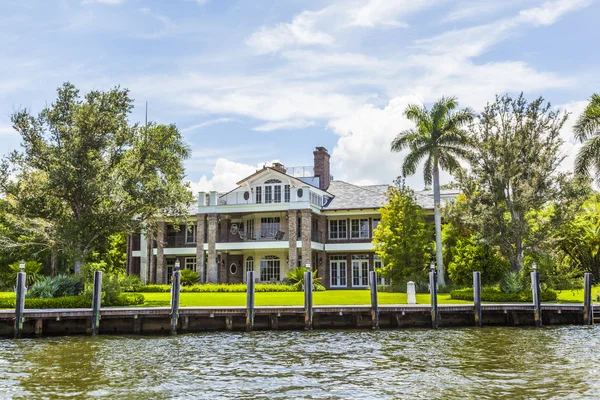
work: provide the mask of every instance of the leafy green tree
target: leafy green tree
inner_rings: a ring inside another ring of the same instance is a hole
[[[402,171],[403,176],[413,175],[424,159],[424,166],[423,171],[425,184],[430,186],[433,182],[434,198],[434,214],[436,241],[436,256],[438,271],[438,283],[445,286],[445,271],[442,252],[441,221],[440,206],[440,183],[439,178],[440,168],[452,173],[461,169],[459,159],[466,159],[469,155],[470,142],[467,131],[463,128],[473,120],[474,114],[471,109],[456,110],[458,103],[455,97],[443,97],[434,104],[431,110],[417,105],[409,105],[403,114],[411,121],[415,123],[416,128],[403,131],[396,136],[391,145],[392,151],[399,152],[405,149],[409,149],[409,153],[404,160]]]
[[[593,274],[595,281],[600,280],[600,194],[596,193],[587,200],[573,218],[568,220],[557,232],[557,248],[563,257],[560,261],[565,264],[571,267],[575,267],[583,272],[590,272]]]
[[[579,151],[575,163],[575,168],[576,172],[588,176],[591,170],[595,170],[595,177],[596,181],[600,186],[600,94],[593,94],[588,105],[574,126],[574,130],[576,139],[583,143],[583,147]]]
[[[452,261],[448,265],[448,273],[453,283],[463,285],[471,285],[473,282],[473,272],[477,271],[481,272],[481,276],[482,284],[487,285],[499,282],[508,270],[510,270],[510,264],[491,246],[481,241],[473,235],[468,237],[458,239],[455,247],[452,249],[453,255]]]
[[[94,250],[106,248],[106,243],[114,233],[137,231],[156,216],[182,215],[193,198],[187,184],[183,184],[184,172],[182,162],[191,154],[175,125],[129,125],[128,116],[134,106],[128,90],[117,87],[106,92],[92,91],[82,98],[73,84],[65,83],[58,91],[57,100],[34,117],[27,108],[12,114],[13,128],[21,134],[23,151],[13,153],[5,159],[0,189],[18,202],[20,215],[30,218],[42,218],[56,228],[55,241],[71,254],[75,262],[75,272],[78,273],[81,265]],[[10,174],[15,174],[16,180],[5,179]]]
[[[495,102],[487,105],[471,129],[476,144],[469,173],[461,173],[459,178],[468,206],[464,222],[489,245],[498,247],[515,272],[523,270],[525,253],[538,253],[548,246],[556,229],[571,216],[579,206],[582,196],[590,190],[589,181],[573,178],[556,170],[563,159],[560,151],[561,142],[560,131],[568,116],[560,111],[555,111],[541,97],[529,103],[521,94],[516,100],[507,95],[497,97]],[[554,211],[541,219],[539,211],[550,206]]]
[[[381,220],[374,234],[373,241],[374,249],[381,259],[384,266],[380,272],[386,279],[391,279],[392,283],[399,284],[409,279],[419,282],[425,279],[425,271],[431,256],[431,231],[425,221],[423,211],[414,199],[414,192],[403,185],[397,188],[390,188],[388,192],[388,204],[381,209]]]

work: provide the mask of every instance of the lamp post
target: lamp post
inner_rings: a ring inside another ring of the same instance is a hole
[[[433,260],[430,264],[429,282],[430,284],[431,309],[431,314],[432,328],[437,329],[438,327],[438,319],[437,285],[437,273],[435,263]]]
[[[176,259],[175,263],[174,264],[175,271],[179,271],[180,269],[180,263],[179,259]]]
[[[23,260],[22,259],[19,265],[20,272],[24,272],[25,270],[25,261]]]

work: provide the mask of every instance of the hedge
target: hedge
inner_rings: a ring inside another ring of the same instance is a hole
[[[52,298],[25,298],[25,309],[52,309],[75,308],[91,308],[91,299],[81,295],[77,296],[73,296]],[[121,293],[118,297],[115,302],[108,304],[101,304],[105,307],[114,306],[125,306],[140,305],[144,303],[145,299],[143,295],[138,293]],[[16,298],[0,298],[0,309],[14,309],[16,305]]]
[[[481,295],[481,300],[487,302],[532,302],[532,291],[524,291],[517,293],[503,293],[497,288],[491,288],[482,288]],[[450,295],[453,300],[458,300],[473,301],[474,299],[473,288],[465,288],[451,291]],[[557,301],[557,292],[551,289],[541,291],[541,301]]]
[[[239,283],[240,284],[200,284],[189,286],[181,286],[181,292],[203,292],[205,293],[212,292],[235,293],[246,292],[247,285]],[[282,284],[255,284],[255,292],[296,292],[297,290],[293,286]],[[152,284],[150,285],[144,285],[135,287],[133,291],[143,293],[166,292],[171,292],[171,286],[166,284],[162,285]],[[315,285],[315,291],[323,291],[326,289],[321,285]]]

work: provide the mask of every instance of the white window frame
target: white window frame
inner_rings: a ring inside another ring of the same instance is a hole
[[[373,260],[373,270],[376,271],[379,269],[383,268],[383,262],[380,257],[376,254],[375,253]],[[377,276],[377,283],[378,285],[382,285],[384,286],[388,284],[386,279],[378,273]]]
[[[191,244],[196,243],[197,239],[197,226],[193,224],[189,225],[186,225],[186,231],[185,236],[186,244]],[[191,241],[189,235],[191,234],[192,238],[191,239]]]
[[[369,271],[369,261],[368,256],[364,255],[357,255],[352,257],[351,261],[352,287],[368,287]]]
[[[197,265],[197,258],[195,257],[185,257],[184,262],[184,269],[189,269],[195,271],[196,271]]]
[[[371,233],[373,237],[374,235],[374,233],[377,227],[380,223],[380,218],[372,218],[372,231]]]
[[[350,238],[353,239],[369,239],[370,237],[369,226],[369,219],[367,218],[355,218],[350,220]],[[356,233],[358,233],[358,236],[354,236],[355,232],[354,229],[354,222],[358,220],[358,230]],[[367,226],[365,230],[363,230],[361,226],[362,222],[366,222]]]
[[[277,256],[272,255],[268,255],[262,257],[260,261],[259,280],[262,282],[281,281],[281,259]]]
[[[346,240],[348,237],[348,224],[346,219],[330,219],[329,222],[329,229],[328,236],[330,240]],[[332,234],[333,230],[332,229],[332,225],[335,221],[336,229],[336,231],[337,237],[333,237]],[[340,230],[340,221],[343,221],[345,225],[346,225],[344,230]],[[343,238],[342,236],[341,238],[342,234],[343,232]]]
[[[330,287],[335,288],[347,287],[347,257],[344,255],[334,255],[330,257]],[[335,275],[333,274],[335,270]]]
[[[289,184],[285,185],[284,186],[284,201],[285,203],[289,203],[291,198],[291,189]]]
[[[245,283],[247,279],[247,272],[252,271],[254,271],[254,260],[253,256],[248,256],[246,259],[244,269],[245,273],[243,279]]]

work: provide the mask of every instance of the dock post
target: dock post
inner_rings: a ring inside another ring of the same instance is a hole
[[[171,294],[172,297],[171,302],[171,335],[177,335],[177,328],[179,313],[180,297],[181,277],[181,273],[179,270],[179,261],[178,258],[175,262],[175,266],[173,274]]]
[[[305,330],[312,330],[313,314],[313,298],[312,296],[313,292],[312,275],[311,270],[304,272],[304,297],[305,319]]]
[[[102,288],[102,271],[94,271],[93,293],[92,298],[92,317],[91,332],[92,336],[96,335],[98,332],[100,321],[101,298]]]
[[[17,339],[21,337],[22,329],[23,329],[24,315],[25,292],[26,290],[25,286],[26,280],[26,273],[22,271],[24,271],[25,264],[22,260],[20,265],[21,271],[17,273],[16,290],[16,305],[15,310],[14,333],[14,338]]]
[[[246,331],[248,332],[252,331],[254,325],[255,303],[255,286],[254,271],[247,271],[247,287],[246,310]]]
[[[533,265],[533,270],[531,273],[531,284],[532,294],[534,309],[534,314],[535,326],[540,327],[542,326],[542,313],[541,306],[540,289],[539,274],[536,267],[535,262]]]
[[[434,263],[432,262],[430,267],[429,280],[430,291],[431,303],[431,314],[432,328],[437,329],[439,324],[438,319],[439,321],[437,294],[437,274]]]
[[[379,313],[378,304],[377,281],[377,271],[370,271],[369,276],[369,280],[371,300],[371,305],[372,329],[379,329]]]
[[[593,325],[593,316],[592,293],[592,273],[585,273],[584,276],[584,325]]]
[[[474,309],[475,325],[482,328],[482,317],[481,294],[481,273],[477,271],[473,273],[473,279],[474,301]]]

